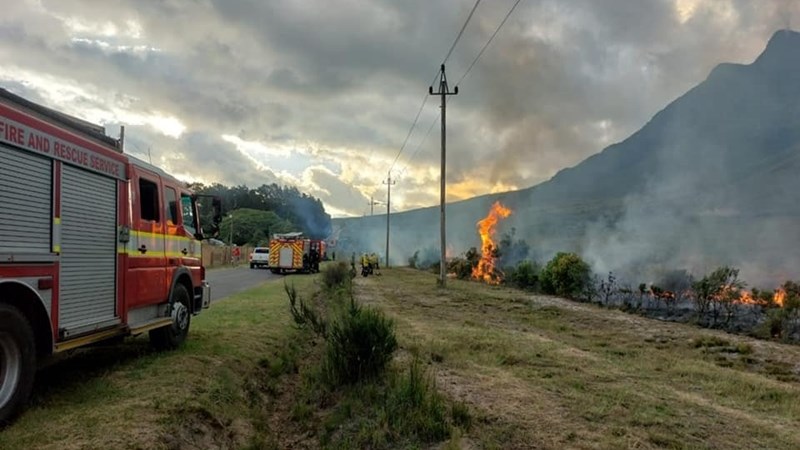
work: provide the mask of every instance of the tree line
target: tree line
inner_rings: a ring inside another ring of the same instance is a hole
[[[275,183],[262,185],[253,189],[243,185],[229,187],[219,183],[207,185],[200,183],[192,183],[187,186],[198,194],[219,196],[223,201],[223,220],[220,226],[219,240],[237,245],[251,245],[255,246],[266,245],[272,234],[299,231],[314,239],[326,239],[331,231],[331,216],[325,212],[324,205],[319,199],[302,192],[294,186],[281,186]],[[211,214],[210,208],[201,209],[201,214]]]

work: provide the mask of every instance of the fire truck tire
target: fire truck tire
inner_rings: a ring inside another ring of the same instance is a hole
[[[183,284],[178,283],[174,286],[172,294],[172,299],[174,306],[173,322],[171,326],[164,327],[153,330],[149,333],[151,343],[156,349],[163,350],[169,350],[177,348],[185,341],[188,334],[191,319],[190,306],[190,296],[188,291]]]
[[[33,331],[26,317],[16,308],[10,305],[0,304],[0,424],[6,424],[25,406],[32,390],[34,377],[36,369],[36,356]]]

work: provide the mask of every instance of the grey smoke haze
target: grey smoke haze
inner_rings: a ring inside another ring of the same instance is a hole
[[[490,203],[497,198],[515,210],[513,215],[499,226],[501,233],[515,227],[518,236],[530,244],[534,258],[544,262],[557,251],[576,251],[583,255],[600,275],[612,270],[631,282],[656,282],[668,271],[682,268],[700,276],[725,263],[740,268],[744,279],[759,287],[773,287],[779,282],[800,277],[800,127],[800,32],[780,31],[773,36],[763,53],[751,65],[722,64],[713,69],[706,80],[661,110],[644,127],[619,144],[614,144],[573,168],[562,170],[552,180],[530,189],[483,197],[448,205],[448,236],[457,254],[479,243],[474,224],[486,215]],[[414,250],[438,245],[438,210],[429,208],[393,216],[392,253],[402,263]],[[366,236],[370,246],[386,236],[380,229],[366,230],[367,225],[386,225],[378,219],[343,219],[338,225],[359,231],[351,236]]]

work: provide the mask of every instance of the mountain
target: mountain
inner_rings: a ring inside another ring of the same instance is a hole
[[[485,215],[491,202],[499,199],[515,211],[503,226],[531,244],[534,259],[545,260],[557,251],[578,251],[601,273],[612,270],[646,281],[669,269],[684,268],[699,274],[724,263],[740,267],[747,280],[766,285],[787,278],[800,278],[800,33],[783,29],[772,36],[762,54],[751,65],[721,64],[713,69],[707,79],[661,110],[642,128],[623,141],[609,147],[532,188],[484,196],[447,205],[448,239],[457,254],[478,243],[474,223]],[[392,215],[392,260],[399,263],[416,250],[438,245],[438,206]],[[383,248],[386,224],[384,216],[334,220],[342,242],[355,250]]]

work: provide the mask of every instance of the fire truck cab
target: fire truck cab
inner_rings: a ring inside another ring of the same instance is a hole
[[[50,355],[112,338],[148,332],[155,347],[172,349],[186,340],[191,317],[209,306],[211,297],[202,262],[201,242],[204,237],[199,218],[198,199],[184,184],[158,168],[123,153],[123,140],[110,138],[101,127],[32,103],[0,88],[0,296],[0,423],[9,420],[24,406],[31,391],[37,364]],[[214,233],[220,219],[220,202],[214,199],[214,222],[207,228]]]

